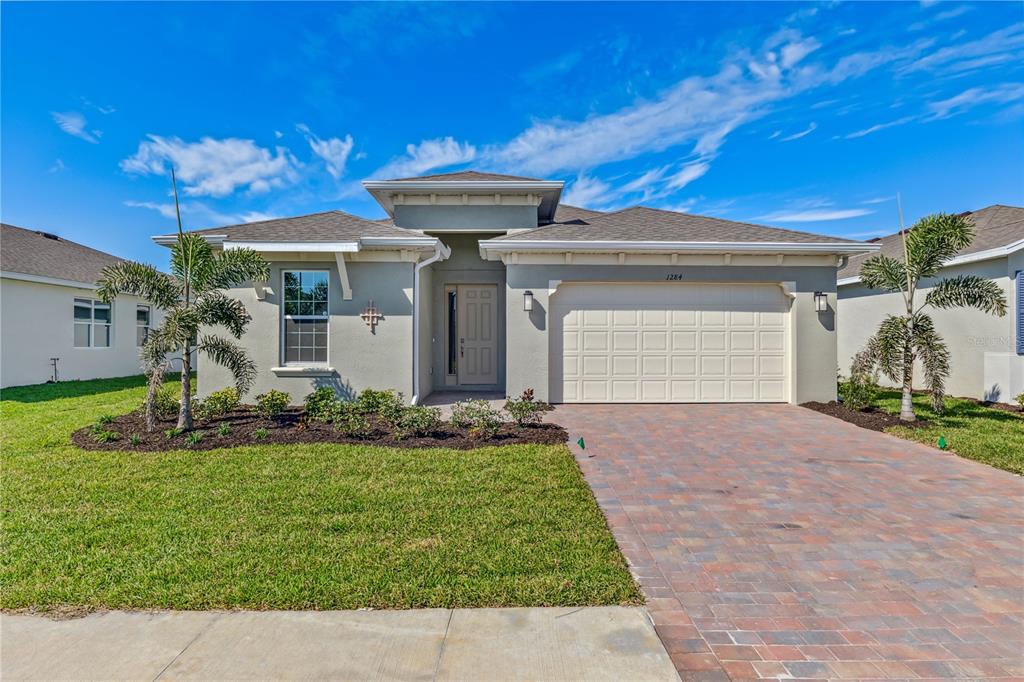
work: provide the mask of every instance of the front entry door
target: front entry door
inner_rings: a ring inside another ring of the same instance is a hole
[[[458,285],[457,290],[458,311],[457,320],[459,358],[458,365],[458,384],[497,384],[497,285],[489,285]]]

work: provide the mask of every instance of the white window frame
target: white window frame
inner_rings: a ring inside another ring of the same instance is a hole
[[[96,299],[80,297],[75,296],[73,300],[73,348],[80,349],[109,349],[114,347],[115,340],[114,335],[113,304],[108,304]],[[97,345],[94,330],[95,325],[107,326],[108,345]],[[75,339],[75,331],[80,324],[88,329],[88,343],[84,346],[77,345]],[[87,303],[90,313],[89,321],[79,320],[74,314],[77,307],[84,307]],[[105,323],[101,321],[97,323],[95,313],[97,308],[109,310],[109,320]]]
[[[136,304],[136,346],[141,347],[143,346],[152,328],[152,319],[153,311],[152,306],[144,304]],[[145,324],[140,324],[138,321],[138,312],[141,310],[146,310],[147,320]],[[142,344],[139,342],[138,335],[138,329],[145,329],[145,333]]]
[[[327,367],[330,357],[330,308],[331,294],[330,271],[322,268],[295,268],[293,269],[282,269],[280,275],[280,308],[281,312],[280,319],[280,359],[282,366],[299,367]],[[327,283],[327,315],[286,315],[285,298],[286,293],[285,281],[287,273],[304,273],[304,272],[325,274]],[[325,322],[327,327],[327,342],[325,359],[321,361],[287,361],[287,340],[286,323],[288,319],[297,320],[321,320]]]

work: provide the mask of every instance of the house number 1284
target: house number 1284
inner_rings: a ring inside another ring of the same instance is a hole
[[[683,280],[683,275],[681,274],[669,274],[665,277],[667,281],[679,281]]]

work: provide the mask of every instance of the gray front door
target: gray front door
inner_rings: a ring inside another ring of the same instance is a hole
[[[457,286],[459,359],[458,366],[458,384],[497,384],[497,286],[493,284],[483,285],[461,285]]]

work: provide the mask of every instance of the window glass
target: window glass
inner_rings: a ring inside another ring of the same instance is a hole
[[[329,290],[328,273],[323,271],[289,271],[284,273],[284,292],[283,303],[284,325],[284,362],[302,364],[327,363],[327,356],[329,319],[328,314]]]
[[[137,305],[137,331],[136,338],[137,346],[143,346],[148,337],[150,326],[150,320],[151,310],[149,306],[143,305]]]
[[[91,324],[74,324],[74,347],[89,347],[90,343],[90,334]]]
[[[98,300],[75,298],[74,303],[74,346],[83,348],[94,347],[110,347],[112,339],[112,311],[110,305]]]
[[[448,337],[447,373],[451,375],[457,373],[457,300],[455,291],[450,291],[447,295]]]

